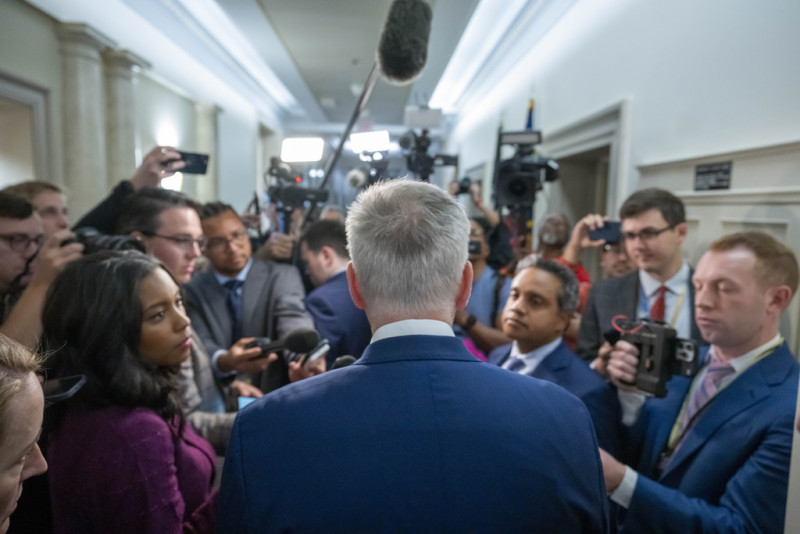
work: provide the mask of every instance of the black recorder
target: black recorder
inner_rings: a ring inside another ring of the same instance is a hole
[[[635,382],[632,385],[645,394],[663,398],[666,394],[666,383],[674,375],[690,377],[695,375],[699,367],[698,348],[694,341],[679,338],[675,330],[662,322],[644,319],[638,323],[630,321],[616,324],[617,329],[606,332],[605,337],[612,345],[618,340],[623,340],[635,346],[639,352],[639,360]]]

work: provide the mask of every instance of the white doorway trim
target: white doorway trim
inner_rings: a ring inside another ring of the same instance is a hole
[[[50,149],[48,121],[48,102],[49,90],[16,78],[1,70],[0,71],[0,97],[28,106],[32,111],[32,147],[34,171],[37,180],[52,182],[53,178],[50,172]]]

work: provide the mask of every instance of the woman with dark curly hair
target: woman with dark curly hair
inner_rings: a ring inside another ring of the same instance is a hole
[[[184,309],[179,288],[167,270],[151,257],[137,252],[100,252],[71,263],[52,284],[43,312],[44,342],[60,375],[85,374],[86,382],[77,395],[56,407],[47,453],[50,470],[50,488],[55,532],[75,533],[213,532],[217,493],[212,487],[216,459],[212,447],[197,435],[183,419],[174,374],[191,351],[190,322]]]

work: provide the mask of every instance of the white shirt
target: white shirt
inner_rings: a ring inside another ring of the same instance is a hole
[[[506,360],[502,366],[506,370],[512,362],[512,357],[518,358],[524,361],[524,367],[518,370],[518,374],[530,375],[538,366],[538,365],[562,343],[562,338],[560,337],[553,341],[524,354],[520,352],[517,342],[513,342],[510,355]]]
[[[665,321],[676,330],[678,337],[686,339],[691,337],[691,303],[689,287],[691,283],[689,265],[684,261],[678,272],[662,284],[669,290],[665,294]],[[662,283],[644,270],[639,269],[639,275],[641,291],[639,304],[637,310],[637,319],[647,318],[657,295],[658,290]],[[680,303],[681,307],[672,325],[672,320],[676,312],[676,306]],[[641,298],[643,294],[646,298]]]
[[[744,354],[729,361],[735,371],[723,378],[720,382],[718,392],[731,384],[734,380],[755,363],[762,354],[770,348],[782,344],[782,339],[779,333],[768,342]],[[615,491],[609,495],[612,500],[625,508],[629,507],[638,479],[638,473],[626,465],[626,471],[622,481]],[[690,389],[685,398],[690,398],[695,389],[699,387],[708,369],[706,364],[696,376]],[[709,362],[714,350],[713,344],[708,352]]]

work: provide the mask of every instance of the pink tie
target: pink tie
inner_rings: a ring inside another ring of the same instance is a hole
[[[708,401],[714,397],[718,391],[721,381],[727,376],[734,372],[733,367],[728,363],[720,362],[713,357],[707,368],[706,373],[699,387],[694,392],[690,398],[687,409],[680,423],[680,434],[683,434],[686,428],[692,421],[696,413],[702,409]]]

